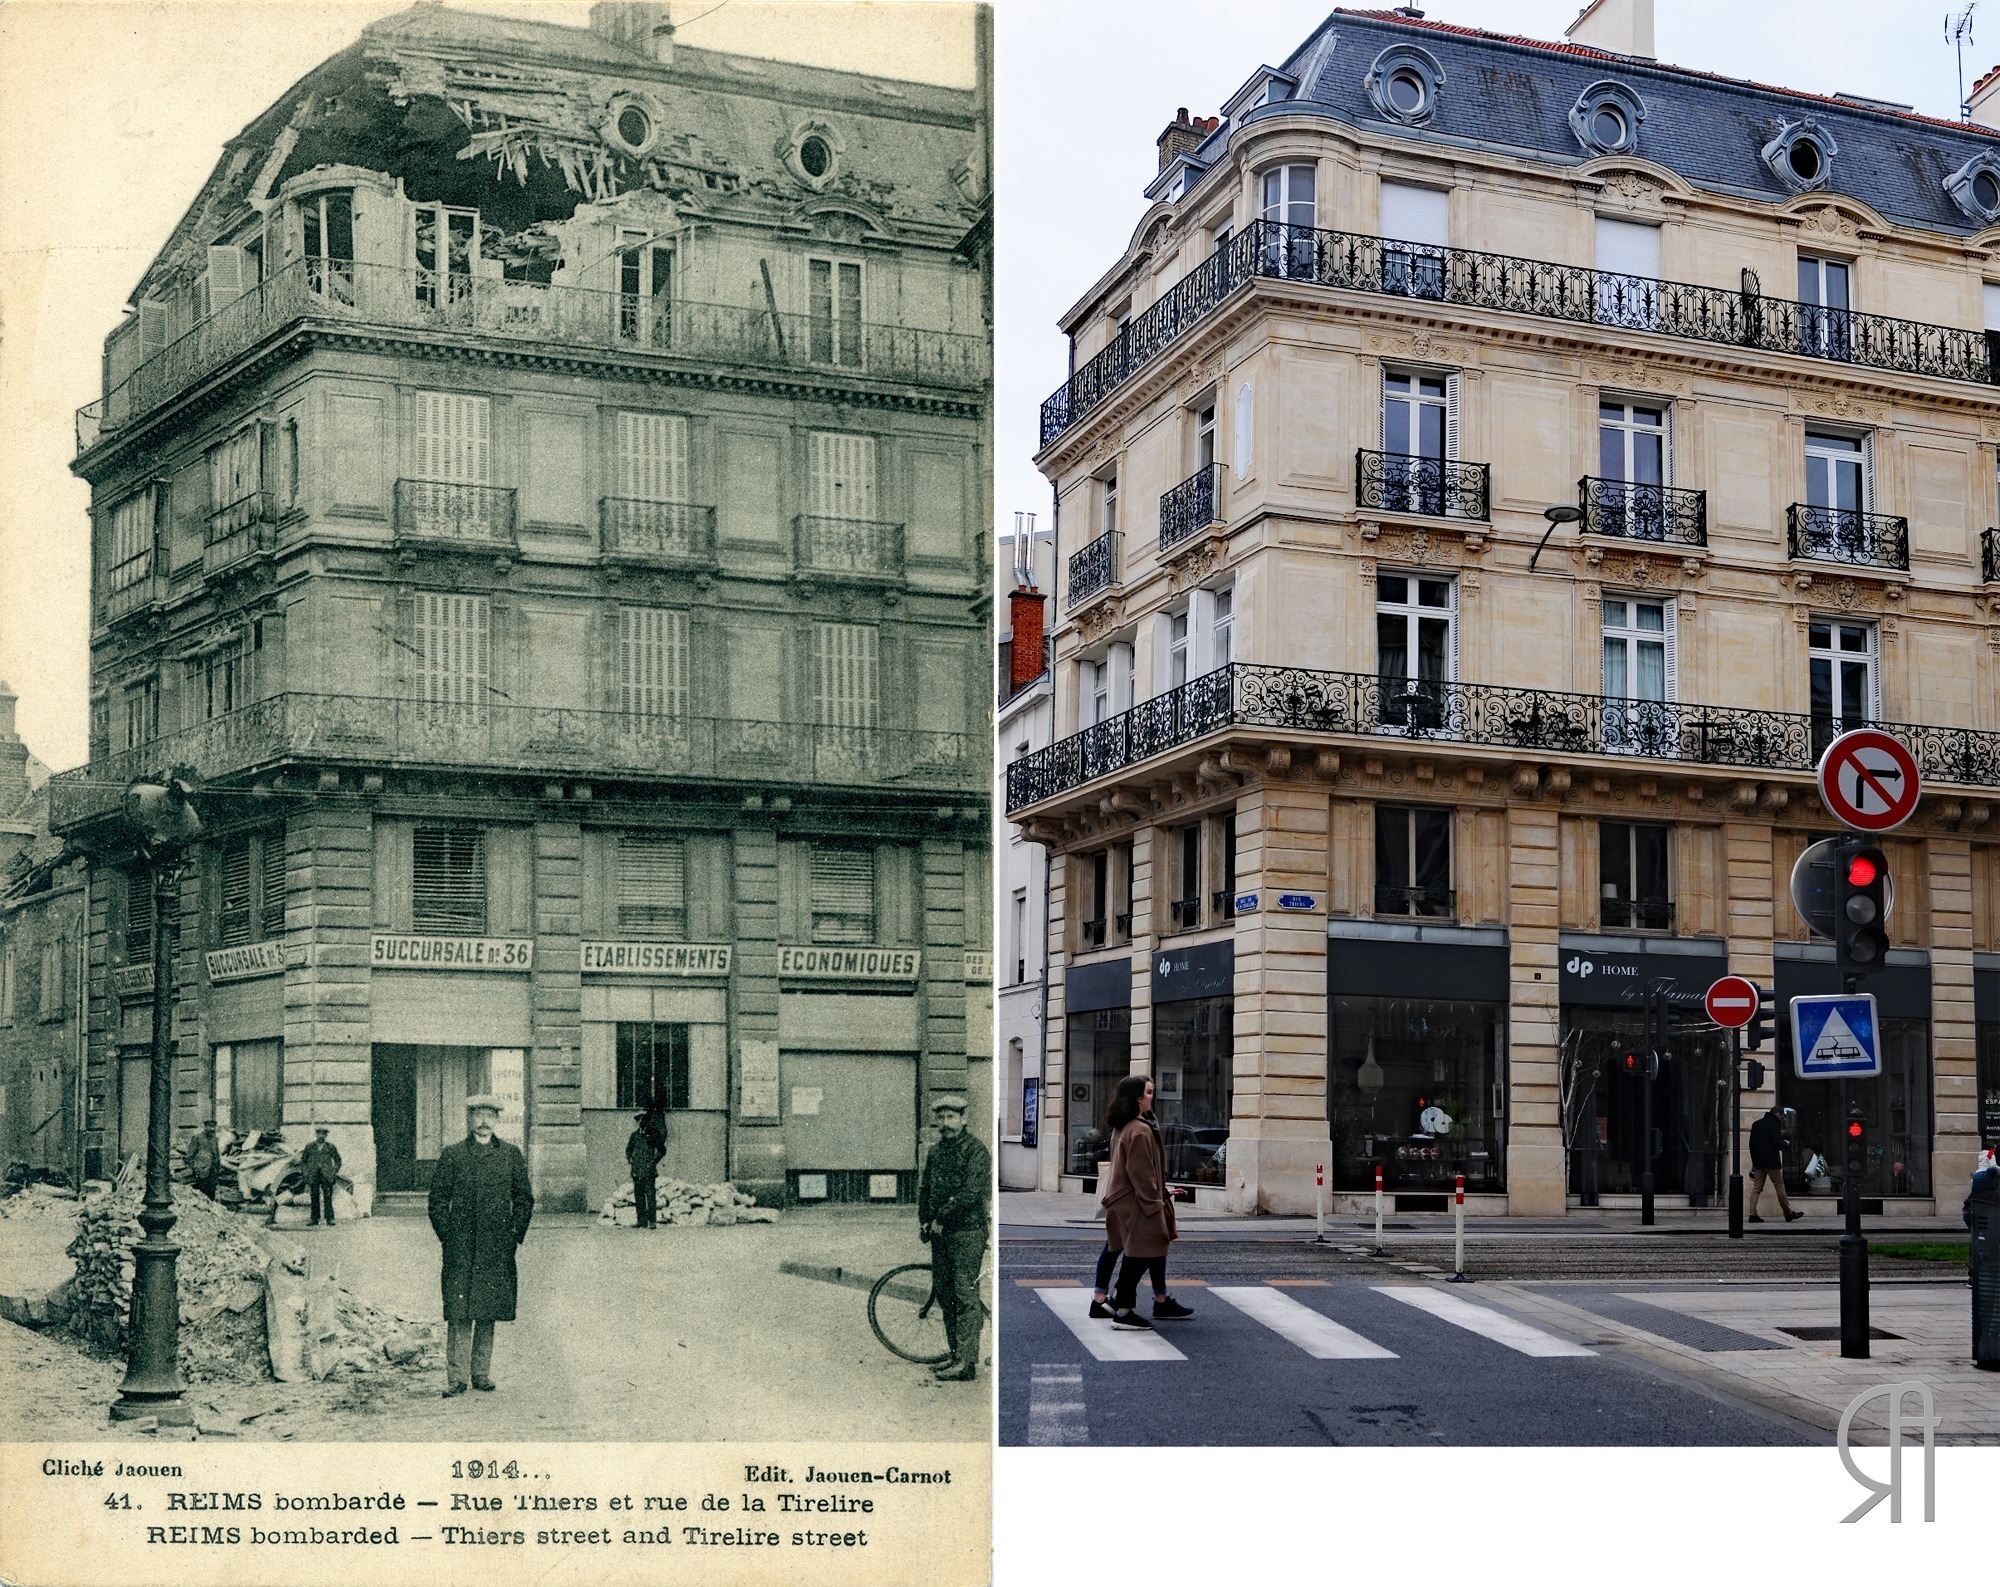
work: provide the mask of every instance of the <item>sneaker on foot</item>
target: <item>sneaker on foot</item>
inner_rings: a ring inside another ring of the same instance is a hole
[[[1160,1296],[1155,1299],[1152,1310],[1152,1315],[1155,1320],[1170,1319],[1183,1319],[1193,1316],[1193,1310],[1169,1296]]]
[[[1093,1299],[1090,1305],[1088,1315],[1091,1319],[1102,1320],[1112,1319],[1114,1313],[1106,1302]]]
[[[1802,1211],[1796,1210],[1786,1213],[1786,1222],[1795,1221],[1803,1218],[1805,1215]]]
[[[1113,1313],[1112,1323],[1113,1329],[1151,1331],[1151,1324],[1133,1310]]]

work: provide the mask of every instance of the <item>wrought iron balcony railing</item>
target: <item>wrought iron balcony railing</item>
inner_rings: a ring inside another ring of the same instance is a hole
[[[1197,895],[1173,900],[1170,904],[1170,915],[1172,928],[1178,930],[1199,928],[1200,922],[1201,901]]]
[[[1450,918],[1455,910],[1455,890],[1449,888],[1417,886],[1390,886],[1377,884],[1374,890],[1374,913],[1381,915],[1399,915],[1438,918]]]
[[[525,706],[504,703],[462,704],[290,692],[91,762],[52,779],[52,820],[68,830],[121,810],[125,787],[135,778],[185,766],[204,782],[238,778],[300,761],[316,766],[464,768],[480,774],[553,773],[651,781],[682,778],[877,786],[973,793],[990,784],[991,740],[969,733]]]
[[[1602,927],[1614,929],[1651,930],[1671,931],[1676,909],[1672,900],[1654,898],[1630,899],[1603,898],[1600,908],[1600,919]]]
[[[1417,457],[1362,449],[1357,452],[1357,506],[1365,509],[1487,521],[1490,514],[1489,465],[1448,459]]]
[[[115,331],[110,345],[112,378],[103,397],[77,412],[79,452],[145,415],[263,341],[302,322],[323,321],[346,330],[362,327],[450,333],[639,353],[730,368],[752,367],[978,391],[990,377],[990,353],[985,336],[869,323],[858,327],[859,339],[843,335],[837,357],[831,357],[812,315],[774,312],[763,302],[739,305],[698,302],[640,303],[629,294],[515,280],[454,277],[443,291],[434,272],[361,264],[324,269],[318,261],[299,261],[228,302],[149,358],[126,361],[120,341],[137,333],[135,320]]]
[[[1123,328],[1110,345],[1083,365],[1041,407],[1040,443],[1050,445],[1244,284],[1260,277],[1631,330],[1953,380],[1993,384],[2000,365],[2000,333],[1930,324],[1763,296],[1753,272],[1745,272],[1739,288],[1700,286],[1519,257],[1260,221],[1246,226]]]
[[[1907,570],[1909,565],[1907,517],[1795,503],[1788,508],[1788,554],[1791,558],[1836,562],[1851,565]]]
[[[1982,576],[1984,581],[1990,583],[2000,583],[2000,528],[1987,528],[1982,535]]]
[[[1120,579],[1120,531],[1110,530],[1072,555],[1068,564],[1067,605],[1072,608],[1117,585]]]
[[[1216,509],[1216,483],[1219,465],[1212,465],[1200,469],[1161,496],[1158,544],[1163,554],[1211,526],[1222,521]]]
[[[904,528],[902,524],[800,514],[795,521],[795,564],[797,571],[828,577],[874,582],[901,579],[904,571]]]
[[[1213,891],[1210,901],[1213,917],[1219,921],[1234,919],[1236,915],[1234,893],[1226,888]]]
[[[1420,682],[1369,675],[1232,662],[1009,764],[1006,808],[1017,812],[1234,726],[1563,754],[1632,757],[1701,765],[1808,773],[1833,726],[1801,713],[1688,703],[1635,701],[1595,695],[1457,682]],[[2000,732],[1873,721],[1910,746],[1926,780],[2000,790]]]
[[[601,553],[606,559],[656,565],[710,568],[716,566],[715,508],[682,503],[608,497],[600,505]]]
[[[445,542],[479,548],[511,550],[515,545],[515,491],[510,488],[419,479],[397,479],[395,486],[395,524],[398,541]]]
[[[1083,938],[1086,946],[1096,947],[1104,944],[1106,936],[1106,921],[1102,918],[1084,919],[1081,924]]]
[[[1705,491],[1587,477],[1578,482],[1583,531],[1616,538],[1696,546],[1707,544]]]

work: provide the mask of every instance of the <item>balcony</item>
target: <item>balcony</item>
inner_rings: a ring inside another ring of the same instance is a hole
[[[328,273],[312,260],[287,267],[223,306],[143,362],[76,414],[77,449],[83,453],[261,344],[298,325],[319,323],[348,332],[364,327],[594,349],[735,370],[746,367],[977,392],[990,378],[990,353],[984,336],[874,324],[860,325],[858,342],[846,335],[830,350],[824,321],[754,305],[677,302],[656,306],[623,293],[511,280],[453,278],[449,290],[440,292],[435,272],[353,263]]]
[[[857,582],[898,582],[904,574],[904,528],[903,524],[802,514],[795,519],[795,570],[800,574]]]
[[[1583,516],[1583,532],[1635,541],[1698,547],[1706,546],[1706,504],[1704,491],[1588,477],[1579,480],[1579,501]]]
[[[715,508],[682,503],[608,497],[600,503],[601,556],[607,561],[654,567],[712,569],[717,565]]]
[[[1950,380],[1994,384],[2000,364],[2000,334],[1813,306],[1762,295],[1753,272],[1745,272],[1741,288],[1699,286],[1519,257],[1260,221],[1248,224],[1121,330],[1109,346],[1082,366],[1041,407],[1040,439],[1044,448],[1057,440],[1171,345],[1198,326],[1241,286],[1261,278],[1594,325]]]
[[[1882,569],[1908,571],[1908,521],[1905,517],[1794,503],[1787,509],[1788,555],[1795,560],[1811,560]]]
[[[276,542],[275,517],[267,494],[258,490],[209,515],[204,526],[204,545],[201,566],[205,575],[215,575],[250,557],[272,549]]]
[[[1424,682],[1413,692],[1407,679],[1233,662],[1011,763],[1007,769],[1007,810],[1027,809],[1234,727],[1504,750],[1646,759],[1688,765],[1809,774],[1825,736],[1807,714],[1677,702],[1638,702],[1606,696],[1455,682]],[[1842,726],[1881,726],[1913,749],[1925,780],[2000,790],[2000,732],[1849,720]]]
[[[153,551],[148,549],[110,568],[108,575],[106,592],[100,601],[100,621],[108,624],[148,607],[162,598],[161,581],[156,575]]]
[[[1199,470],[1164,494],[1161,499],[1158,544],[1163,555],[1182,543],[1223,522],[1216,509],[1216,478],[1219,465],[1210,465]]]
[[[1067,606],[1073,610],[1096,596],[1115,587],[1120,580],[1120,532],[1112,529],[1071,556],[1069,560],[1066,598]]]
[[[1378,511],[1458,518],[1483,522],[1490,518],[1490,472],[1489,465],[1365,450],[1356,452],[1357,507]]]
[[[515,549],[515,492],[510,488],[429,480],[399,479],[395,485],[395,525],[397,542],[453,546],[509,554]]]
[[[1988,583],[2000,583],[2000,528],[1989,528],[1982,534],[1982,579]]]
[[[53,777],[52,820],[68,830],[120,812],[125,786],[134,778],[184,766],[207,783],[303,763],[316,768],[447,767],[485,776],[513,773],[629,779],[646,782],[674,779],[837,785],[973,794],[990,785],[991,739],[961,733],[706,717],[654,715],[503,704],[455,705],[396,699],[289,692]]]

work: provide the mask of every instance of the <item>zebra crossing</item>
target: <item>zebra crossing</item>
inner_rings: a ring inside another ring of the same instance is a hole
[[[1397,1360],[1400,1355],[1271,1284],[1209,1285],[1203,1293],[1226,1304],[1232,1313],[1266,1329],[1312,1358],[1323,1360]],[[1596,1351],[1528,1323],[1508,1313],[1426,1284],[1370,1285],[1371,1292],[1392,1299],[1446,1326],[1472,1333],[1522,1355],[1539,1358],[1594,1357]],[[1103,1362],[1186,1362],[1189,1358],[1173,1341],[1193,1341],[1191,1328],[1168,1337],[1164,1331],[1127,1331],[1088,1316],[1092,1292],[1080,1287],[1040,1286],[1032,1291],[1096,1360]]]

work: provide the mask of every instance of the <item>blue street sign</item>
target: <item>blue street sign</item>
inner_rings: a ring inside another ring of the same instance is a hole
[[[1289,911],[1315,911],[1318,907],[1318,901],[1314,895],[1294,893],[1279,894],[1278,903],[1280,908]]]
[[[1875,997],[1871,994],[1794,997],[1791,1002],[1791,1022],[1795,1070],[1800,1078],[1849,1078],[1875,1076],[1882,1072],[1881,1049]]]
[[[1234,912],[1239,915],[1257,912],[1259,905],[1259,895],[1255,893],[1245,893],[1234,896]]]

